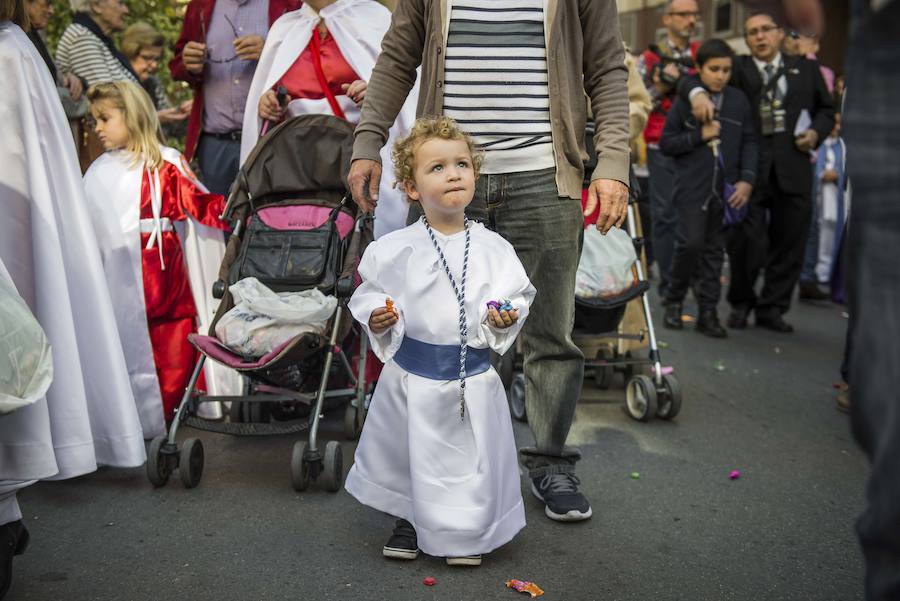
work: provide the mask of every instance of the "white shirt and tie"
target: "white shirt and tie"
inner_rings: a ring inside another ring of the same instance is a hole
[[[781,67],[783,63],[783,58],[780,52],[769,62],[763,61],[754,57],[751,57],[758,70],[764,86],[767,85],[770,79]],[[777,83],[777,98],[782,99],[786,96],[787,90],[787,80],[783,73]]]

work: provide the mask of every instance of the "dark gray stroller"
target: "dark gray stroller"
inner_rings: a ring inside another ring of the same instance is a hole
[[[167,435],[154,438],[148,450],[147,475],[153,486],[163,486],[176,468],[185,487],[194,488],[201,479],[204,461],[203,446],[198,438],[188,438],[179,449],[175,436],[182,422],[205,430],[242,435],[281,434],[309,430],[309,440],[295,442],[291,460],[291,480],[295,490],[304,490],[322,474],[327,491],[337,491],[343,482],[343,463],[340,443],[330,440],[321,452],[317,439],[319,422],[327,405],[346,403],[344,422],[345,435],[352,440],[359,435],[365,416],[365,402],[371,388],[366,381],[367,337],[348,320],[346,305],[356,285],[356,271],[361,255],[372,236],[371,219],[362,214],[349,198],[346,180],[351,155],[353,126],[342,120],[328,115],[305,115],[286,121],[266,134],[248,157],[232,187],[223,218],[234,224],[213,294],[222,300],[207,336],[193,334],[188,338],[201,355]],[[214,334],[215,323],[234,305],[228,286],[251,275],[276,292],[318,289],[324,294],[336,296],[338,303],[324,334],[307,333],[296,336],[258,358],[243,357],[221,344]],[[207,358],[236,370],[245,377],[245,394],[231,397],[203,395],[195,388]],[[231,402],[229,423],[212,422],[195,417],[201,402]],[[344,348],[353,339],[359,343],[358,369],[355,374]],[[269,423],[272,412],[294,412],[298,419]]]

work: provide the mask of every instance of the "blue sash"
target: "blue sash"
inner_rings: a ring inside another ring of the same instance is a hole
[[[392,359],[407,372],[429,379],[450,381],[459,379],[460,345],[437,345],[424,342],[405,336],[400,347]],[[491,367],[489,349],[476,349],[468,346],[466,357],[466,377],[473,376],[486,372]]]

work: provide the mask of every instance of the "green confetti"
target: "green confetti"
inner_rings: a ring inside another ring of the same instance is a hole
[[[636,480],[640,478],[640,473],[638,472],[632,472],[630,475],[631,478]]]
[[[658,344],[659,348],[664,348],[662,349],[670,348],[670,346],[668,342],[663,341],[659,341]]]
[[[713,366],[716,371],[722,372],[726,370],[726,368],[724,364],[721,360],[719,360],[715,362]]]

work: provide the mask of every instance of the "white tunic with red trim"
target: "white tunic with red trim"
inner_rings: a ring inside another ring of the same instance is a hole
[[[380,50],[381,42],[390,25],[391,15],[387,9],[372,0],[338,0],[318,13],[308,5],[284,15],[274,23],[269,33],[252,82],[245,110],[241,149],[241,162],[245,160],[257,143],[263,123],[258,114],[259,100],[265,92],[285,83],[292,98],[287,109],[291,117],[303,114],[334,114],[355,124],[359,121],[360,109],[341,89],[341,84],[358,79],[369,80]],[[375,233],[377,237],[405,226],[408,208],[401,192],[393,188],[391,149],[396,138],[406,135],[414,122],[418,91],[417,83],[410,92],[389,134],[389,138],[381,153],[384,168],[376,211]],[[318,34],[317,26],[321,21],[326,25],[329,34],[323,37]]]

